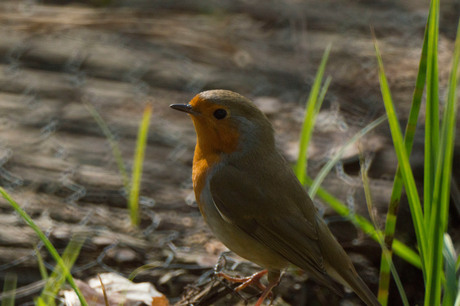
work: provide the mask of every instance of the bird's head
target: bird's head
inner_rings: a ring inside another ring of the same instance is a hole
[[[274,146],[274,139],[272,126],[265,115],[248,99],[237,93],[226,90],[209,90],[198,94],[187,104],[171,104],[171,108],[188,113],[192,118],[195,128],[197,136],[197,143],[201,150],[217,153],[247,152],[256,148],[270,148]]]

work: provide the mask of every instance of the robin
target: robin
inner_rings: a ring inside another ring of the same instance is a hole
[[[351,261],[319,215],[312,201],[286,161],[275,146],[273,127],[267,118],[251,101],[237,93],[225,90],[211,90],[199,93],[187,104],[171,104],[171,108],[187,113],[191,116],[197,135],[197,141],[193,162],[193,186],[197,203],[206,222],[217,238],[223,242],[231,251],[267,269],[242,280],[243,284],[236,289],[239,290],[251,284],[255,284],[264,291],[255,305],[261,305],[271,291],[279,282],[281,273],[290,263],[304,270],[317,281],[337,292],[341,292],[341,288],[335,281],[350,288],[368,305],[380,305],[375,296],[358,275]],[[268,274],[268,286],[261,285],[260,279],[264,274]]]

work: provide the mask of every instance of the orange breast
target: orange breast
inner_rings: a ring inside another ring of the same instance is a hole
[[[196,200],[200,209],[201,214],[202,214],[206,222],[206,215],[203,209],[203,203],[200,202],[201,193],[206,183],[207,176],[209,175],[210,171],[215,164],[219,161],[219,155],[215,153],[213,154],[204,154],[198,144],[195,149],[192,177],[193,183],[193,187],[195,194]]]

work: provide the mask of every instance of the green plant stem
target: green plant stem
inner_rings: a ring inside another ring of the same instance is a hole
[[[3,295],[1,306],[14,306],[15,304],[15,298],[17,283],[17,275],[12,273],[6,273],[6,274],[4,278]]]
[[[40,253],[40,251],[36,246],[35,251],[35,253],[36,255],[39,268],[40,274],[42,279],[45,280],[48,278],[48,275],[44,261]]]
[[[368,176],[368,170],[369,168],[366,164],[365,158],[361,155],[360,156],[361,174],[363,183],[366,201],[367,206],[369,215],[373,224],[374,228],[378,228],[373,208],[369,177]],[[393,275],[396,284],[402,300],[405,306],[410,306],[402,284],[396,269],[392,263],[390,259],[387,258],[387,262],[389,262],[389,270]],[[380,231],[377,231],[377,241],[382,249],[382,257],[389,253],[384,241],[384,237]]]
[[[46,279],[46,283],[40,297],[46,305],[51,306],[55,305],[55,299],[63,285],[65,281],[65,276],[60,266],[58,264],[54,269],[50,277]],[[86,236],[80,233],[75,233],[66,247],[61,257],[63,261],[68,269],[70,271],[75,262],[79,255],[82,247],[86,239]]]
[[[9,195],[1,186],[0,188],[0,193],[10,204],[21,217],[35,232],[39,238],[43,243],[62,270],[68,282],[77,295],[82,306],[88,306],[80,290],[76,285],[72,276],[69,270],[57,251],[51,243],[46,236],[27,214]]]
[[[142,121],[139,127],[135,154],[133,167],[132,174],[131,187],[129,197],[129,207],[131,220],[131,224],[136,226],[139,225],[139,196],[140,186],[142,174],[142,169],[147,139],[150,120],[152,109],[151,105],[147,105],[144,111]]]
[[[359,215],[353,214],[349,208],[338,199],[329,193],[325,190],[323,188],[319,187],[316,194],[320,199],[324,201],[336,211],[340,215],[346,218],[365,233],[378,242],[378,232],[370,222],[365,218]],[[396,255],[403,259],[417,268],[421,268],[421,261],[419,255],[414,251],[399,240],[395,239],[392,246]],[[309,186],[314,182],[311,178],[307,176],[306,181],[307,186]]]
[[[119,171],[122,177],[124,187],[126,192],[128,192],[130,183],[126,168],[119,147],[118,143],[115,139],[114,135],[110,130],[107,124],[100,115],[97,111],[92,105],[88,103],[84,103],[84,105],[88,111],[93,117],[96,122],[99,126],[106,137],[109,143]]]
[[[385,223],[384,236],[385,247],[382,251],[379,280],[378,300],[383,306],[387,305],[388,301],[390,278],[390,268],[392,264],[392,247],[396,225],[398,211],[403,188],[403,181],[399,165],[398,164],[393,183],[393,187]],[[425,30],[424,40],[419,65],[418,73],[413,94],[412,102],[404,137],[404,143],[406,148],[407,154],[411,154],[421,103],[426,79],[426,65],[428,25]]]
[[[429,239],[431,246],[429,253],[429,270],[427,275],[425,303],[425,306],[439,304],[441,300],[441,284],[444,278],[443,271],[443,259],[444,237],[447,230],[448,212],[450,197],[450,190],[453,156],[455,139],[456,119],[457,103],[456,99],[457,77],[457,72],[460,54],[459,39],[459,33],[457,33],[457,37],[449,82],[448,96],[445,110],[443,115],[440,144],[436,152],[436,161],[434,177],[434,184],[430,216],[429,217]],[[440,4],[433,1],[435,6]],[[439,100],[432,103],[439,104]],[[445,294],[449,287],[445,287]],[[452,293],[446,295],[452,295]]]
[[[362,137],[379,125],[385,121],[386,117],[383,115],[372,122],[362,129],[351,138],[343,145],[341,147],[333,157],[324,165],[315,178],[314,182],[310,186],[309,191],[309,195],[313,200],[315,196],[318,189],[321,185],[327,175],[342,157],[344,152],[346,151],[349,146],[355,143]]]
[[[395,111],[390,91],[383,67],[383,63],[376,39],[374,42],[379,68],[379,77],[382,95],[389,122],[392,137],[405,188],[408,199],[418,245],[419,246],[422,266],[422,270],[425,276],[426,270],[426,253],[428,249],[423,215],[420,201],[412,171],[410,166],[409,159],[403,140],[403,137]]]
[[[328,57],[331,49],[331,44],[326,49],[324,53],[311,90],[309,96],[307,103],[307,107],[301,131],[299,147],[299,152],[296,164],[294,168],[297,177],[302,184],[305,185],[306,172],[307,166],[307,155],[308,147],[313,130],[317,113],[318,113],[322,100],[318,99],[318,95],[320,94],[320,89]],[[324,98],[323,94],[320,95]],[[325,91],[323,91],[325,95]]]
[[[437,53],[438,33],[439,3],[437,0],[431,0],[430,11],[428,19],[428,38],[427,61],[427,75],[426,80],[427,84],[426,93],[426,107],[425,130],[425,151],[424,174],[424,198],[425,225],[429,228],[430,217],[432,209],[432,199],[433,193],[436,158],[436,154],[439,144],[439,124],[438,91]]]

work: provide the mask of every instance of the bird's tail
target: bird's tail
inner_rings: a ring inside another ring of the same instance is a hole
[[[360,277],[357,273],[350,259],[346,253],[329,230],[326,224],[322,220],[318,220],[317,223],[318,227],[319,241],[324,258],[324,262],[327,273],[333,278],[344,285],[350,288],[369,306],[381,306],[376,297]]]
[[[347,287],[351,288],[361,299],[364,302],[369,306],[379,306],[381,305],[378,301],[376,297],[360,277],[355,270],[353,266],[350,266],[350,268],[346,270],[342,270],[340,274],[332,267],[327,267],[326,269],[329,275]]]

